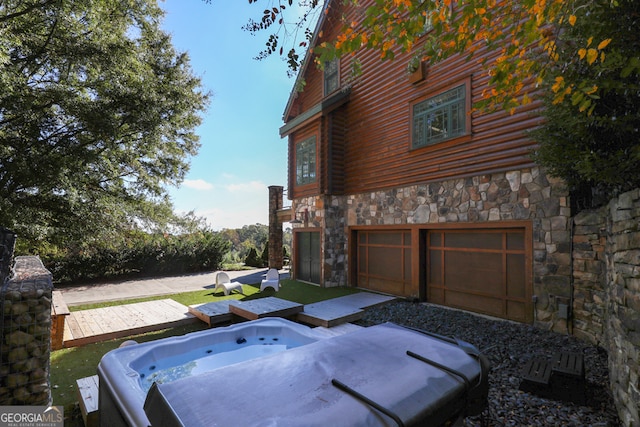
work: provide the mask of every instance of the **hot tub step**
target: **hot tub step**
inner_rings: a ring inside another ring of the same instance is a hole
[[[98,414],[99,402],[98,398],[99,394],[99,379],[97,375],[76,380],[78,391],[79,404],[83,420],[86,427],[97,427],[99,424],[99,418]]]
[[[584,359],[582,354],[569,352],[559,352],[554,354],[550,362],[546,359],[536,358],[529,360],[525,365],[522,371],[522,380],[520,386],[520,390],[538,395],[547,398],[556,400],[569,401],[579,404],[584,404],[586,397],[586,389]]]
[[[191,306],[189,306],[188,311],[199,319],[212,326],[222,323],[227,323],[232,321],[233,315],[229,310],[229,301],[219,301]]]
[[[341,324],[358,320],[362,318],[364,314],[364,310],[337,303],[332,300],[328,300],[306,305],[303,312],[298,313],[297,320],[301,322],[316,326],[320,326],[328,328]]]
[[[258,299],[243,301],[233,300],[229,300],[229,311],[233,314],[249,320],[254,320],[267,317],[289,317],[294,316],[304,310],[304,305],[275,297],[267,297]]]

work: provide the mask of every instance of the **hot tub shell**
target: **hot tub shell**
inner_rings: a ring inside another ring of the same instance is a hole
[[[104,427],[133,426],[149,426],[150,422],[143,409],[147,391],[143,383],[143,375],[149,365],[162,365],[164,361],[172,359],[188,353],[197,353],[200,348],[204,357],[210,349],[215,349],[223,343],[236,343],[240,346],[244,342],[259,337],[278,337],[280,343],[293,343],[297,345],[305,345],[323,338],[311,328],[281,318],[266,318],[248,322],[192,333],[178,337],[173,337],[140,344],[131,345],[116,349],[108,353],[103,357],[98,366],[99,385],[99,405],[100,425]]]
[[[270,318],[117,349],[104,356],[98,368],[100,380],[100,426],[255,426],[259,425],[298,426],[354,425],[385,426],[439,425],[469,415],[479,414],[487,405],[489,364],[476,348],[464,342],[388,323],[361,329],[341,336],[325,338],[306,326],[282,319]],[[152,385],[148,392],[141,384],[140,367],[151,364],[216,343],[265,334],[278,334],[302,345],[282,352],[225,366],[211,371],[165,383]]]
[[[488,361],[470,344],[386,323],[319,341],[278,354],[221,369],[192,378],[152,386],[143,405],[153,426],[319,426],[436,426],[454,422],[468,415],[477,415],[485,408],[488,392]]]

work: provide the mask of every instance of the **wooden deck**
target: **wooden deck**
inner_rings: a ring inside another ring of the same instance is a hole
[[[272,316],[297,318],[301,322],[316,326],[331,327],[360,319],[366,308],[388,302],[396,298],[364,292],[304,306],[274,297],[245,301],[227,300],[189,307],[168,299],[72,312],[65,317],[63,347],[72,347],[164,329],[201,320],[212,326],[218,323],[231,322],[234,315],[250,320]]]
[[[161,300],[94,309],[71,312],[65,319],[63,347],[71,347],[153,331],[199,321],[194,315],[188,312],[187,307],[170,299]]]
[[[299,304],[273,297],[268,297],[260,299],[246,301],[228,300],[190,306],[188,311],[212,327],[221,323],[227,323],[233,321],[233,315],[239,316],[249,320],[253,320],[264,317],[291,317],[302,323],[328,328],[361,319],[366,309],[390,302],[397,298],[388,296],[366,292],[362,292],[306,305]]]

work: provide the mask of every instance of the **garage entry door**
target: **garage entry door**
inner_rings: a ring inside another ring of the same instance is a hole
[[[430,231],[426,234],[427,260],[427,300],[436,304],[459,308],[517,321],[530,323],[533,319],[533,309],[531,301],[531,286],[526,261],[529,257],[526,249],[525,229],[484,229],[480,230],[444,230]]]

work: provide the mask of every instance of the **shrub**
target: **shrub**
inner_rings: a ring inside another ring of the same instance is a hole
[[[245,265],[255,267],[262,267],[262,262],[260,258],[258,257],[256,248],[255,247],[251,247],[245,259]]]
[[[114,246],[102,246],[76,251],[69,251],[42,257],[46,267],[51,271],[56,282],[64,282],[90,280],[100,278],[111,278],[120,276],[141,275],[150,276],[179,274],[203,271],[211,271],[219,268],[225,255],[231,245],[214,232],[203,231],[178,236],[159,234],[147,234],[141,233],[133,237],[123,244]]]

